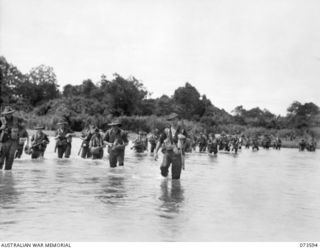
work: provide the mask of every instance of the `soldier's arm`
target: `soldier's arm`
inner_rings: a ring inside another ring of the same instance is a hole
[[[70,137],[74,136],[74,132],[70,130],[69,130],[67,134],[66,133],[66,137]]]
[[[27,140],[27,146],[29,147],[30,142],[29,135],[27,131],[25,131],[25,135]]]
[[[0,130],[6,129],[5,128],[6,121],[4,117],[0,117]]]
[[[93,146],[92,147],[93,143],[94,135],[93,135],[90,140],[89,143],[89,148],[92,148]]]
[[[33,145],[35,141],[35,137],[36,136],[32,135],[31,140],[31,145]]]
[[[166,137],[165,133],[161,135],[158,142],[157,143],[155,150],[154,157],[155,160],[159,159],[158,158],[158,152],[162,144],[166,138]]]
[[[124,144],[124,146],[127,146],[129,142],[128,139],[127,134],[125,131],[123,134],[123,139],[122,137]]]
[[[44,140],[48,145],[50,141],[47,135],[45,135]]]
[[[111,146],[114,144],[110,143],[110,136],[108,131],[107,131],[105,136],[103,142],[105,145]]]
[[[60,137],[59,133],[60,132],[56,131],[54,139],[58,140]]]

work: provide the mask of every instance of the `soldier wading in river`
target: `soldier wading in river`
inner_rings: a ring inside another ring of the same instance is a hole
[[[78,153],[79,156],[81,153],[81,158],[88,158],[92,157],[91,151],[89,147],[90,141],[95,131],[95,126],[90,124],[87,128],[82,131],[82,134],[80,138],[82,141],[80,149]]]
[[[172,179],[180,179],[181,171],[184,166],[184,146],[183,142],[187,137],[187,132],[178,125],[178,114],[173,113],[166,119],[171,122],[171,125],[165,129],[161,136],[156,148],[154,157],[156,161],[158,157],[158,151],[163,144],[163,161],[160,168],[162,176],[167,177],[170,165],[171,167]]]
[[[0,169],[2,169],[5,163],[5,170],[11,170],[13,164],[16,151],[18,147],[19,140],[19,136],[21,129],[20,124],[22,120],[12,114],[16,111],[10,107],[6,106],[1,114],[0,125]]]
[[[90,151],[92,155],[92,159],[102,159],[103,157],[103,153],[104,153],[103,149],[105,146],[103,141],[103,137],[98,128],[95,128],[94,134],[93,134],[89,143],[89,145]]]
[[[69,158],[71,153],[72,133],[72,131],[68,128],[66,127],[67,123],[68,122],[62,121],[60,121],[57,125],[60,127],[57,129],[55,137],[56,141],[56,146],[55,151],[58,150],[58,158],[62,158],[64,154],[65,159],[66,158]]]
[[[25,120],[21,120],[21,122],[19,124],[19,140],[17,149],[15,154],[15,158],[21,158],[23,151],[25,147],[25,142],[27,142],[26,148],[30,147],[29,146],[30,140],[29,142],[29,137],[28,133],[26,129],[26,122]]]
[[[32,159],[43,158],[44,154],[48,144],[49,144],[49,140],[47,134],[46,135],[43,131],[45,127],[40,125],[40,126],[35,127],[35,130],[37,130],[36,134],[32,136],[31,141],[31,157]]]
[[[104,140],[104,144],[108,145],[109,160],[110,166],[111,167],[113,168],[117,166],[117,162],[118,163],[120,167],[124,165],[124,160],[125,148],[128,144],[127,133],[121,129],[120,128],[121,124],[118,120],[109,124],[111,127],[106,133]]]

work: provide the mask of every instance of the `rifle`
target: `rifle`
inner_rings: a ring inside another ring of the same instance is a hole
[[[84,140],[81,144],[80,148],[78,152],[78,156],[80,156],[80,154],[83,148],[83,146]]]
[[[47,144],[49,143],[45,140],[42,140],[42,141],[35,144],[30,147],[32,148],[46,143]]]

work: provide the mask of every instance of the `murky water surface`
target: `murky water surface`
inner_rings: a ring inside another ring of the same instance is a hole
[[[215,157],[206,154],[194,153],[187,155],[185,170],[180,181],[164,180],[159,173],[160,160],[155,162],[149,154],[137,155],[127,147],[125,166],[121,168],[110,169],[106,157],[100,161],[84,160],[76,157],[81,141],[74,139],[71,159],[58,160],[53,152],[54,144],[52,138],[44,160],[34,161],[24,154],[21,160],[16,160],[12,172],[0,171],[0,241],[27,241],[31,240],[56,241],[320,241],[320,152],[299,152],[295,149],[288,149],[253,152],[249,150],[243,150],[237,155],[222,153]]]

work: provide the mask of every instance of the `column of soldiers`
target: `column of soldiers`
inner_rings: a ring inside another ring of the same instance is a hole
[[[258,136],[250,138],[236,135],[228,135],[224,133],[220,135],[200,133],[199,135],[195,134],[188,134],[180,120],[178,114],[172,112],[167,119],[169,125],[161,132],[157,129],[153,130],[148,137],[145,131],[140,130],[137,137],[133,142],[132,148],[138,153],[142,153],[146,151],[150,148],[150,152],[154,154],[154,159],[157,160],[159,149],[163,154],[163,160],[160,168],[162,176],[167,176],[171,165],[172,179],[180,179],[181,171],[185,166],[185,153],[191,152],[199,146],[199,152],[207,152],[215,155],[220,151],[224,151],[237,153],[244,145],[246,149],[252,146],[252,150],[259,150],[259,145],[266,149],[272,147],[276,149],[280,149],[282,145],[281,139],[277,137],[273,140],[268,136],[264,136],[260,142]],[[6,107],[1,114],[0,125],[0,169],[11,170],[14,158],[20,158],[23,152],[31,156],[32,159],[43,158],[45,152],[49,141],[48,135],[43,132],[46,127],[39,125],[33,129],[37,130],[30,140],[26,127],[26,122],[22,119],[15,116],[13,108]],[[109,156],[109,163],[112,168],[124,165],[125,149],[129,142],[127,132],[121,129],[121,121],[115,120],[107,125],[111,128],[106,131],[104,137],[101,131],[95,125],[90,125],[83,130],[81,138],[82,141],[78,155],[83,158],[102,159],[106,146]],[[68,122],[62,120],[57,123],[58,127],[54,137],[56,143],[54,151],[57,153],[58,158],[69,158],[71,154],[73,132],[68,126]],[[315,139],[308,143],[303,140],[299,143],[299,149],[314,151],[316,147]]]

